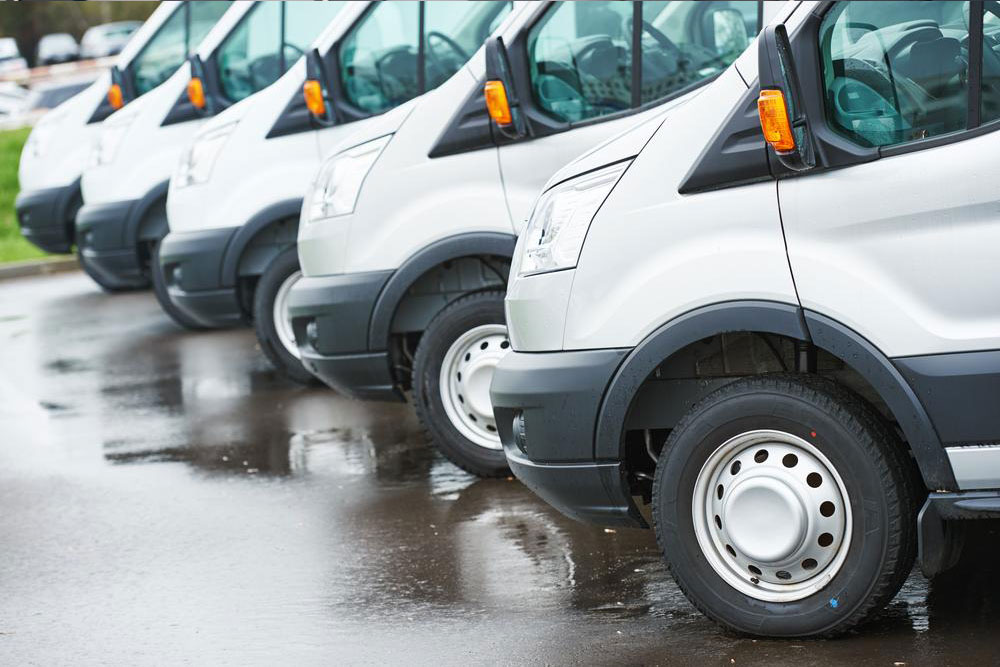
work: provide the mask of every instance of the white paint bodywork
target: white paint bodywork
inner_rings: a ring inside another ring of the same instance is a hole
[[[25,191],[68,186],[78,179],[85,169],[90,152],[101,124],[88,122],[105,98],[111,83],[110,73],[104,71],[94,83],[45,115],[33,129],[19,163],[19,181],[21,189]],[[162,25],[184,3],[176,1],[162,2],[133,36],[118,57],[116,63],[119,68],[124,69]],[[31,148],[37,143],[40,149],[37,155]]]
[[[83,175],[81,186],[84,204],[96,204],[140,199],[159,184],[169,180],[184,147],[205,121],[201,118],[163,126],[162,122],[179,98],[185,94],[187,84],[190,79],[190,63],[184,63],[167,81],[110,116],[103,123],[119,122],[124,115],[133,115],[133,119],[113,160],[107,164],[87,167]],[[197,49],[197,54],[206,60],[254,5],[254,1],[240,0],[232,5],[207,34]]]
[[[401,121],[391,141],[368,174],[353,213],[316,222],[300,221],[298,243],[300,260],[305,277],[396,269],[433,242],[460,234],[478,232],[518,233],[526,222],[536,196],[553,174],[583,151],[663,113],[663,105],[632,114],[589,124],[542,138],[429,159],[428,154],[461,104],[482,85],[485,75],[485,49],[480,49],[464,68],[442,86],[415,100],[413,110]],[[370,126],[356,132],[338,146],[336,153],[392,132],[385,124]],[[532,12],[515,10],[498,32],[508,44],[526,26]]]
[[[242,226],[259,212],[274,204],[303,196],[319,165],[323,147],[339,141],[356,129],[358,122],[270,138],[265,138],[294,95],[300,95],[306,76],[306,60],[300,59],[277,82],[232,106],[204,124],[191,141],[220,126],[239,121],[219,153],[207,182],[177,188],[172,177],[167,199],[167,214],[171,233]],[[324,54],[343,36],[368,8],[371,2],[350,2],[342,9],[311,46]]]

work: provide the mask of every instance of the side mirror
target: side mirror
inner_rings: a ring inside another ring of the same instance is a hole
[[[709,16],[711,20],[711,29],[716,52],[721,55],[728,54],[741,54],[749,45],[750,39],[745,22],[742,15],[738,10],[730,8],[724,8],[713,11]]]
[[[495,126],[502,135],[510,139],[518,139],[527,135],[527,128],[511,73],[511,69],[506,48],[500,36],[486,42],[486,78],[484,93],[487,110]]]
[[[786,30],[783,24],[767,26],[762,32],[759,42],[759,71],[760,93],[758,100],[758,110],[765,141],[770,145],[780,163],[792,171],[804,171],[816,166],[808,120],[803,111],[800,88]]]
[[[190,102],[198,111],[201,115],[210,115],[211,111],[208,104],[208,98],[205,91],[205,67],[200,57],[196,54],[190,57],[189,61],[191,72],[191,78],[188,83],[187,88],[187,95]]]
[[[112,82],[107,93],[107,101],[113,110],[121,109],[126,104],[123,82],[124,78],[120,69],[116,65],[111,68],[110,73]]]
[[[303,85],[303,97],[306,105],[312,117],[320,124],[328,127],[335,124],[334,109],[331,96],[327,87],[326,68],[318,49],[313,49],[306,53],[306,80]]]

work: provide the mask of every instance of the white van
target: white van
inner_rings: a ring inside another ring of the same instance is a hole
[[[763,32],[759,44],[693,102],[675,109],[644,147],[612,145],[559,173],[542,195],[516,253],[506,303],[513,349],[495,371],[492,392],[496,422],[513,472],[530,487],[569,516],[607,525],[652,526],[677,583],[696,607],[725,627],[752,634],[776,636],[829,635],[846,631],[882,608],[899,591],[917,553],[928,577],[953,565],[961,551],[961,520],[1000,517],[1000,307],[996,249],[1000,239],[1000,182],[990,177],[1000,133],[1000,9],[989,2],[799,2]]]
[[[650,122],[666,108],[689,101],[743,51],[757,31],[765,5],[757,2],[544,2],[491,39],[461,73],[416,102],[391,112],[348,140],[323,166],[303,207],[297,247],[304,277],[290,289],[288,310],[304,366],[334,388],[353,397],[400,401],[410,388],[418,414],[441,451],[462,468],[482,476],[506,475],[508,470],[488,398],[492,370],[509,347],[504,323],[503,297],[515,241],[539,189],[553,172],[584,150],[633,125]]]
[[[151,15],[120,54],[112,71],[101,75],[94,83],[44,116],[34,127],[21,154],[19,169],[20,191],[14,204],[23,236],[43,250],[55,253],[69,253],[75,243],[74,222],[77,210],[81,206],[80,181],[101,122],[118,108],[149,91],[167,79],[182,64],[189,54],[188,45],[196,46],[226,9],[216,2],[206,1],[189,2],[162,2]]]
[[[273,83],[290,67],[343,6],[342,2],[240,2],[227,3],[228,11],[202,40],[191,63],[184,64],[162,85],[104,121],[82,181],[83,206],[77,214],[76,231],[82,265],[101,287],[110,290],[144,287],[149,284],[149,267],[158,243],[167,231],[165,204],[169,179],[183,150],[207,116]],[[193,66],[199,70],[201,86],[190,86]],[[213,83],[220,93],[214,94]]]
[[[457,71],[511,9],[509,2],[381,2],[352,2],[328,27],[301,61],[273,85],[208,122],[185,153],[168,189],[167,212],[170,231],[162,243],[158,262],[153,268],[153,284],[164,308],[180,325],[212,328],[254,320],[264,352],[291,377],[303,382],[314,380],[297,359],[297,350],[285,316],[275,319],[269,313],[285,311],[285,296],[300,273],[295,245],[302,200],[323,156],[364,120],[394,108],[444,81]],[[313,93],[313,115],[303,92],[307,78]]]

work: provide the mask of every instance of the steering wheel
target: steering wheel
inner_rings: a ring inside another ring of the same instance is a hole
[[[404,89],[405,87],[398,77],[387,70],[386,65],[391,63],[391,61],[401,56],[414,57],[409,46],[402,45],[388,51],[375,60],[375,70],[378,80],[378,87],[382,94],[384,99],[388,101],[397,99],[397,95],[393,94],[393,91],[387,89],[387,83],[391,84],[388,88],[394,87],[396,93]]]
[[[676,56],[679,62],[683,60],[683,53],[680,48],[661,31],[655,27],[648,21],[642,19],[641,24],[642,31],[647,33],[662,47]]]
[[[466,62],[470,59],[470,55],[466,52],[464,48],[453,39],[447,35],[438,31],[429,31],[426,35],[427,46],[430,47],[431,38],[436,38],[448,46],[459,59],[462,63]],[[427,53],[436,65],[444,69],[445,65],[441,61],[439,57],[432,48],[428,48]]]
[[[574,60],[578,62],[576,70],[581,71],[586,71],[585,67],[579,65],[599,49],[609,47],[613,49],[617,49],[610,39],[602,39],[593,41],[582,47],[578,53],[574,56]],[[588,103],[594,105],[600,105],[616,111],[625,110],[631,107],[630,103],[619,100],[615,98],[598,98],[596,99],[588,99]],[[594,78],[600,79],[602,77],[596,76]]]

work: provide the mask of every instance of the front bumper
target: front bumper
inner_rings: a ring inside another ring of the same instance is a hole
[[[376,301],[393,271],[372,272],[313,277],[304,277],[292,289],[289,296],[289,313],[304,366],[324,382],[342,394],[358,399],[400,401],[403,397],[393,377],[390,358],[387,350],[371,350],[369,344],[369,326]]]
[[[117,288],[132,288],[143,287],[149,283],[140,260],[138,249],[134,243],[129,243],[129,222],[133,207],[139,205],[137,200],[85,205],[77,213],[75,231],[78,248],[89,268],[101,276],[105,284]]]
[[[222,277],[222,270],[226,250],[239,228],[225,228],[193,232],[168,233],[161,242],[159,256],[170,300],[179,310],[203,327],[217,328],[231,326],[244,323],[244,313],[240,305],[236,284],[226,285]]]
[[[74,219],[80,198],[80,179],[66,186],[19,192],[15,201],[15,208],[22,234],[28,240],[46,252],[55,253],[67,253],[71,251],[74,240]]]
[[[510,353],[501,362],[494,374],[491,396],[499,434],[512,471],[527,486],[553,506],[572,518],[602,525],[647,527],[633,500],[620,461],[595,460],[595,431],[606,387],[629,350],[608,349],[544,353]]]

